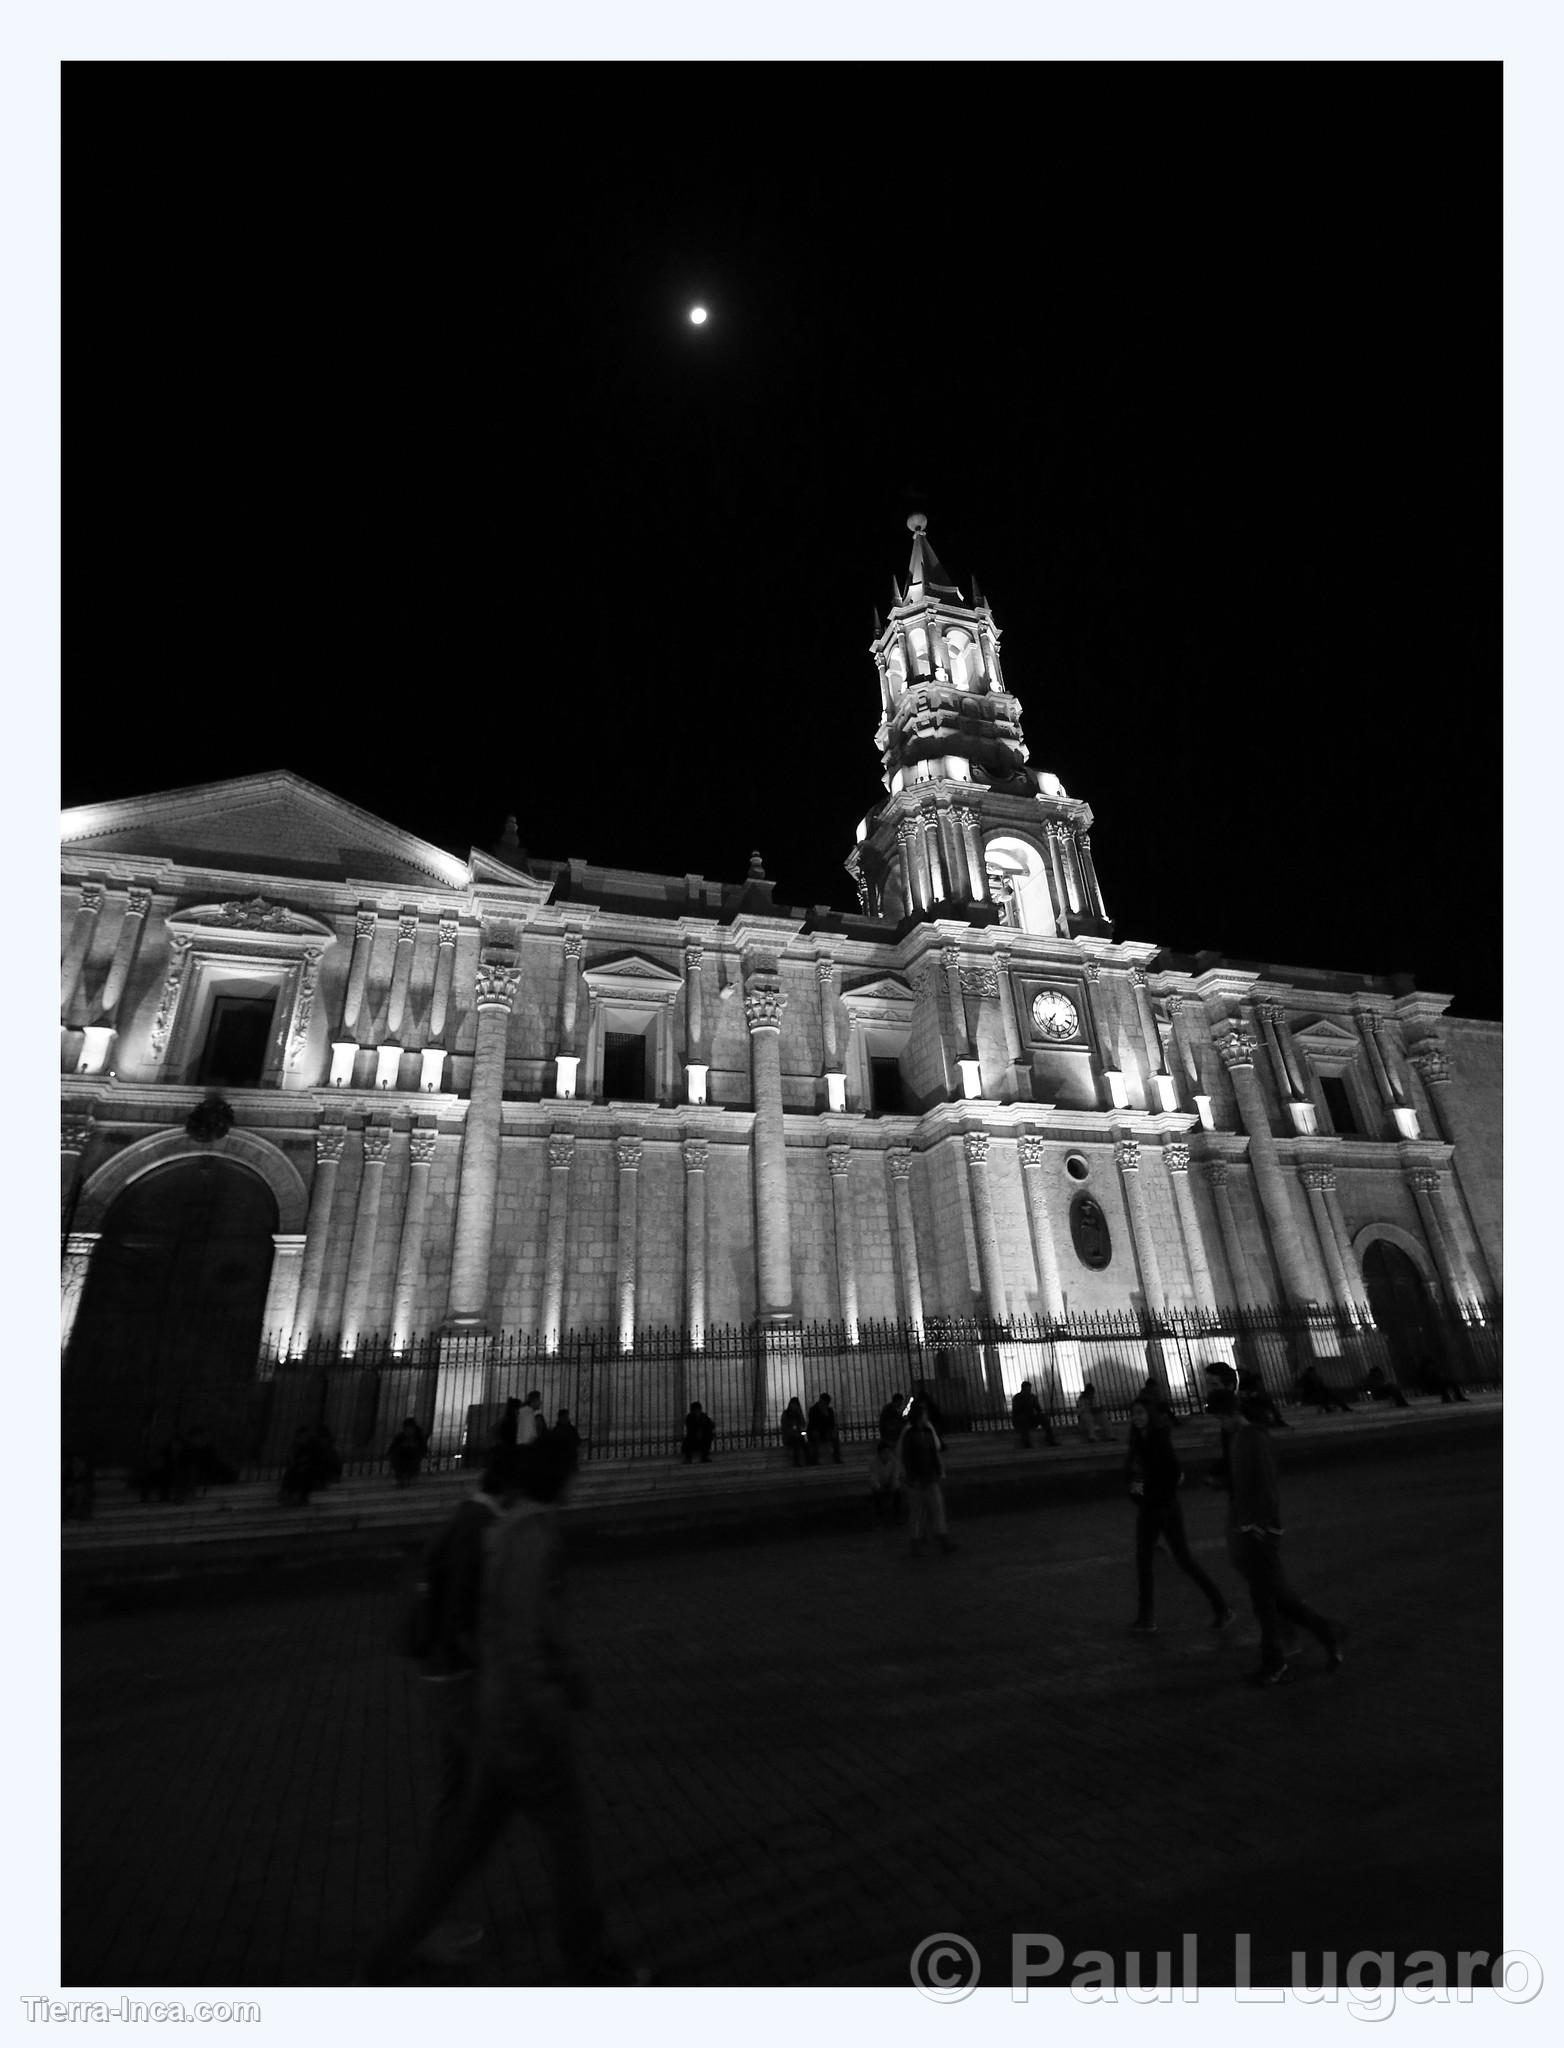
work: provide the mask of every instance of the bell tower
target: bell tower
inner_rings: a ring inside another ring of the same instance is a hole
[[[1022,734],[1022,703],[1009,690],[1000,660],[1000,630],[974,579],[970,605],[935,553],[923,513],[908,519],[913,541],[905,590],[893,579],[893,604],[885,624],[876,609],[871,653],[878,673],[882,718],[875,736],[887,795],[862,819],[847,865],[865,913],[895,926],[926,919],[962,919],[975,924],[1003,923],[1044,936],[1112,935],[1090,853],[1090,806],[1069,797],[1055,776],[1032,769]]]

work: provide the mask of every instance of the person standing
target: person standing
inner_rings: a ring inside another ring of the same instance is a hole
[[[1288,1679],[1291,1669],[1282,1645],[1283,1619],[1312,1634],[1325,1650],[1328,1670],[1334,1672],[1343,1663],[1344,1628],[1306,1605],[1293,1590],[1284,1573],[1280,1551],[1282,1531],[1275,1452],[1252,1404],[1241,1402],[1231,1367],[1206,1368],[1216,1387],[1208,1406],[1220,1419],[1226,1445],[1229,1492],[1229,1543],[1233,1561],[1248,1583],[1253,1609],[1261,1631],[1261,1662],[1247,1681],[1256,1686],[1273,1686]]]
[[[949,1537],[942,1487],[944,1474],[943,1445],[929,1418],[926,1400],[920,1395],[913,1399],[906,1424],[898,1440],[897,1457],[909,1511],[909,1548],[914,1555],[920,1552],[924,1535],[931,1529],[943,1551],[949,1553],[956,1547]]]
[[[1101,1411],[1093,1382],[1086,1382],[1076,1400],[1076,1410],[1083,1441],[1089,1443],[1095,1440],[1107,1441],[1107,1433],[1101,1422]]]
[[[1012,1425],[1024,1449],[1032,1448],[1032,1432],[1041,1429],[1048,1444],[1053,1448],[1055,1440],[1046,1414],[1029,1380],[1024,1380],[1012,1400],[1011,1409]]]
[[[811,1462],[818,1461],[822,1451],[828,1447],[831,1451],[833,1462],[842,1463],[837,1421],[831,1395],[823,1390],[810,1410],[807,1418],[808,1434],[813,1456]]]
[[[1209,1601],[1214,1629],[1225,1629],[1234,1619],[1233,1610],[1215,1583],[1190,1554],[1178,1496],[1184,1478],[1172,1441],[1171,1419],[1165,1410],[1138,1399],[1132,1407],[1126,1470],[1129,1494],[1136,1503],[1136,1561],[1138,1601],[1132,1632],[1146,1634],[1156,1632],[1154,1560],[1158,1540],[1165,1542],[1175,1564]]]
[[[880,1442],[894,1449],[905,1421],[906,1406],[901,1391],[893,1392],[880,1412],[878,1426]]]
[[[686,1418],[682,1447],[683,1463],[688,1464],[698,1455],[701,1463],[709,1463],[715,1432],[714,1419],[704,1412],[700,1401],[691,1402]]]

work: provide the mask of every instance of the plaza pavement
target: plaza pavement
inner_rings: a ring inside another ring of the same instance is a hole
[[[905,1984],[912,1949],[947,1928],[976,1944],[989,1982],[1006,1977],[1012,1932],[1051,1933],[1074,1951],[1172,1950],[1196,1936],[1202,1983],[1231,1982],[1235,1933],[1251,1935],[1254,1982],[1285,1981],[1291,1949],[1501,1950],[1500,1408],[1476,1403],[1373,1436],[1350,1417],[1280,1439],[1289,1567],[1304,1597],[1352,1627],[1347,1665],[1331,1678],[1308,1643],[1290,1687],[1255,1693],[1240,1682],[1256,1655],[1251,1619],[1215,1638],[1197,1594],[1160,1558],[1158,1635],[1133,1639],[1132,1517],[1123,1499],[1051,1482],[1042,1462],[1026,1509],[981,1492],[955,1450],[954,1555],[909,1559],[901,1535],[838,1516],[741,1546],[680,1524],[678,1542],[579,1543],[569,1585],[573,1636],[596,1690],[581,1741],[614,1938],[667,1984]],[[428,1816],[433,1765],[417,1679],[390,1648],[407,1578],[404,1558],[371,1546],[327,1552],[285,1574],[194,1575],[68,1604],[63,1646],[61,1983],[69,1987],[344,1985],[408,1875]],[[557,1970],[546,1882],[524,1824],[493,1854],[469,1900],[491,1936],[466,1967],[419,1971],[425,1983],[546,1984]],[[1238,1604],[1240,1589],[1223,1553],[1221,1498],[1191,1483],[1184,1508],[1196,1551]]]

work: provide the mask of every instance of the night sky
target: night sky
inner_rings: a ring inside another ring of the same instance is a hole
[[[781,904],[856,903],[842,860],[879,789],[871,615],[906,569],[913,509],[968,596],[974,571],[995,610],[1033,761],[1094,807],[1093,855],[1119,936],[1252,961],[1414,974],[1466,1015],[1500,1015],[1500,91],[1498,66],[987,66],[951,62],[877,67],[70,67],[65,84],[64,803],[75,805],[284,766],[453,851],[493,844],[511,812],[532,854],[737,879],[758,846]]]

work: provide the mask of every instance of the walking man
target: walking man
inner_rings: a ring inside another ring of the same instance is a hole
[[[929,1419],[926,1400],[920,1395],[913,1398],[906,1425],[898,1441],[897,1456],[910,1515],[909,1548],[914,1555],[921,1551],[923,1536],[931,1529],[944,1552],[950,1553],[955,1547],[948,1534],[942,1487],[944,1472],[942,1442]]]
[[[1131,1410],[1131,1426],[1126,1470],[1130,1495],[1137,1505],[1136,1554],[1138,1605],[1132,1632],[1155,1633],[1154,1555],[1159,1539],[1165,1542],[1175,1564],[1206,1598],[1212,1612],[1212,1627],[1220,1631],[1231,1624],[1235,1614],[1217,1586],[1193,1557],[1188,1546],[1178,1494],[1184,1478],[1172,1441],[1171,1420],[1165,1409],[1137,1400]]]
[[[1261,1662],[1247,1682],[1271,1687],[1288,1679],[1291,1670],[1282,1646],[1281,1624],[1284,1619],[1313,1635],[1326,1652],[1327,1668],[1334,1673],[1343,1661],[1344,1628],[1304,1604],[1285,1578],[1280,1553],[1282,1530],[1275,1453],[1253,1407],[1239,1400],[1234,1370],[1226,1366],[1208,1366],[1205,1370],[1215,1389],[1208,1406],[1221,1420],[1226,1450],[1229,1490],[1229,1542],[1232,1559],[1248,1583],[1253,1609],[1261,1631]]]

